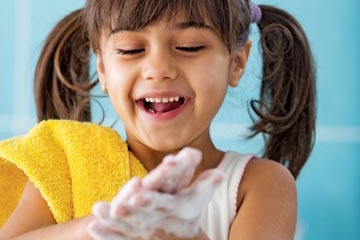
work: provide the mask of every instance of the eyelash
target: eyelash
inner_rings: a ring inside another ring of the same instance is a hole
[[[134,55],[140,53],[141,53],[145,50],[143,49],[133,49],[127,50],[121,49],[117,49],[118,54],[127,55]],[[196,52],[201,50],[205,48],[204,46],[198,46],[194,47],[176,47],[177,50],[188,52]]]
[[[204,49],[204,46],[197,46],[195,47],[176,47],[177,50],[185,51],[190,52],[196,52],[201,50]]]
[[[127,50],[121,49],[117,49],[117,53],[123,55],[134,55],[140,53],[144,51],[144,49],[135,49]]]

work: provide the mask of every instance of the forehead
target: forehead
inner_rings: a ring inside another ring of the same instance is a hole
[[[173,0],[169,1],[161,0],[133,0],[129,1],[121,0],[88,0],[88,5],[86,13],[88,29],[93,46],[98,47],[98,43],[105,37],[110,35],[113,31],[136,31],[144,28],[164,19],[170,27],[180,22],[186,22],[191,23],[193,27],[211,26],[217,35],[221,37],[224,43],[228,44],[228,38],[230,27],[229,28],[231,11],[222,0]]]

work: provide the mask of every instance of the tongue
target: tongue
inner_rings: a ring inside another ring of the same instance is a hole
[[[163,112],[168,112],[177,108],[181,106],[183,104],[180,101],[179,102],[175,102],[161,103],[151,103],[150,107],[156,111],[154,112],[165,113]]]

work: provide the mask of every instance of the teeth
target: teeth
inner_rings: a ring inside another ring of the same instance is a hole
[[[145,98],[146,103],[147,102],[156,103],[162,103],[175,102],[173,101],[177,102],[181,99],[180,98],[179,96],[173,96],[175,97],[163,98]]]

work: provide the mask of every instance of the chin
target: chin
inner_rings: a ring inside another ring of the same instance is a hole
[[[178,139],[175,141],[168,140],[162,141],[156,141],[152,142],[149,144],[147,144],[147,146],[156,151],[163,152],[174,152],[179,150],[186,146],[186,144],[182,143],[179,142]]]

